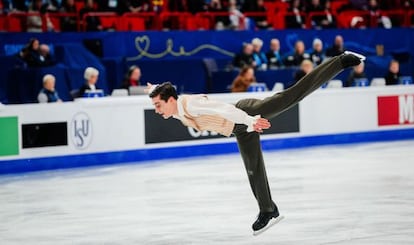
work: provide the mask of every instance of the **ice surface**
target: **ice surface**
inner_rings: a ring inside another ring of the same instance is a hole
[[[285,219],[258,237],[252,235],[251,226],[258,212],[257,206],[251,193],[242,162],[238,154],[160,161],[142,164],[131,164],[35,173],[20,175],[0,176],[0,244],[201,244],[414,244],[414,141],[401,141],[397,142],[322,147],[268,152],[264,152],[273,197]]]

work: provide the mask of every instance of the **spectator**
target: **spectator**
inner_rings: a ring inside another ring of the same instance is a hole
[[[268,61],[266,56],[264,52],[262,51],[261,50],[263,45],[263,41],[262,40],[258,38],[254,38],[252,41],[253,51],[253,58],[255,62],[257,68],[265,70],[267,69],[267,65]]]
[[[227,6],[224,5],[221,0],[211,0],[210,4],[208,5],[208,9],[210,12],[221,13],[227,13]],[[228,16],[217,16],[215,17],[215,21],[216,29],[221,30],[222,28],[223,30],[225,26],[229,26],[230,22],[230,20]]]
[[[3,13],[6,14],[12,12],[24,12],[28,11],[28,9],[25,1],[19,0],[2,0],[3,6]]]
[[[193,14],[195,14],[199,12],[204,12],[207,8],[206,4],[204,0],[188,0],[187,2],[188,10]]]
[[[150,0],[125,0],[125,8],[126,8],[124,12],[136,13],[143,12],[148,12],[152,10],[151,8],[151,4]]]
[[[299,81],[304,76],[312,71],[314,67],[313,63],[309,60],[305,59],[306,60],[303,60],[300,66],[300,69],[295,73],[294,78],[295,82]]]
[[[84,97],[86,90],[95,91],[99,88],[96,85],[98,79],[99,73],[100,72],[96,69],[92,67],[89,67],[85,69],[84,74],[85,83],[79,90],[79,95],[80,97]]]
[[[51,12],[58,12],[59,10],[59,2],[56,0],[45,0],[47,1],[43,1],[43,6],[42,4],[41,11],[42,13]]]
[[[77,23],[77,19],[74,15],[73,17],[66,16],[61,18],[61,31],[68,32],[75,32],[78,30]],[[77,14],[77,11],[75,5],[75,0],[65,0],[63,3],[61,9],[60,7],[60,12],[63,13],[70,13]]]
[[[350,87],[354,86],[354,83],[356,79],[367,78],[367,77],[364,71],[365,66],[363,62],[362,62],[358,65],[353,67],[353,69],[349,75],[346,82],[345,87]]]
[[[326,54],[327,57],[333,57],[342,54],[344,51],[344,43],[343,38],[341,35],[337,35],[335,38],[334,43],[331,47],[327,49]]]
[[[368,9],[370,12],[370,18],[375,20],[376,21],[375,25],[386,28],[388,29],[392,27],[392,24],[390,18],[386,16],[381,15],[380,8],[379,4],[378,4],[377,0],[369,0]]]
[[[99,17],[93,16],[88,16],[86,19],[86,31],[99,31],[103,30]],[[95,4],[94,0],[85,0],[85,5],[80,11],[80,18],[83,19],[83,16],[88,13],[90,12],[94,12],[98,11],[95,8]]]
[[[295,43],[295,50],[293,54],[286,57],[284,63],[287,66],[299,66],[302,62],[302,61],[306,59],[310,59],[310,55],[307,53],[305,53],[305,46],[303,41],[299,40]]]
[[[268,29],[270,26],[268,22],[267,21],[266,13],[267,13],[266,7],[264,5],[264,0],[255,0],[251,1],[245,1],[242,10],[242,12],[256,12],[263,13],[263,16],[254,16],[250,18],[254,21],[255,26],[259,29]]]
[[[237,5],[236,0],[230,0],[229,3],[229,7],[228,7],[230,18],[230,25],[231,29],[245,29],[246,25],[246,20],[244,17],[243,13],[238,9]]]
[[[138,86],[140,85],[141,71],[139,67],[134,65],[129,68],[127,73],[126,74],[122,84],[122,88],[127,89],[132,86]]]
[[[313,50],[311,54],[310,54],[312,62],[313,62],[315,66],[319,65],[320,64],[324,61],[325,57],[325,55],[323,49],[323,44],[321,40],[317,38],[313,40]]]
[[[395,85],[399,84],[399,79],[401,76],[399,66],[399,62],[396,60],[391,60],[389,67],[388,73],[385,75],[386,85]]]
[[[43,5],[42,0],[33,0],[33,1],[30,5],[28,13],[30,13],[34,14],[27,17],[27,32],[43,32],[43,20],[46,20],[46,25],[47,31],[53,31],[53,25],[48,16],[44,16],[44,18],[42,18],[41,13],[41,9]]]
[[[233,62],[233,64],[235,67],[242,68],[245,66],[250,66],[255,67],[256,65],[253,56],[253,45],[249,43],[243,45],[242,52],[241,54],[237,54],[234,59]]]
[[[39,61],[37,65],[38,66],[51,66],[55,64],[55,62],[51,54],[50,53],[50,49],[48,45],[46,44],[41,44],[39,47]]]
[[[97,3],[98,11],[107,12],[115,12],[119,14],[123,14],[123,13],[126,9],[124,5],[125,0],[97,0],[96,3]]]
[[[311,0],[311,1],[307,7],[306,5],[306,12],[310,13],[313,12],[320,12],[324,10],[324,8],[320,1],[321,0]]]
[[[188,0],[169,0],[168,3],[168,10],[171,12],[186,12],[188,10],[187,1]]]
[[[30,39],[29,43],[25,45],[25,47],[20,51],[19,56],[28,66],[32,67],[37,66],[40,62],[40,55],[39,51],[40,43],[38,39],[34,38]]]
[[[253,67],[244,67],[240,72],[233,82],[231,88],[231,92],[246,92],[248,88],[252,83],[256,82],[256,77],[255,79],[254,71]]]
[[[277,39],[275,38],[270,41],[270,49],[266,54],[268,62],[268,66],[269,68],[273,68],[282,67],[283,66],[282,57],[282,56],[280,52],[280,41]]]
[[[302,17],[303,11],[304,13],[304,8],[301,4],[301,1],[299,0],[293,0],[291,2],[289,10],[290,14],[289,15],[285,17],[286,21],[286,28],[306,28],[305,21],[306,20]]]
[[[56,90],[55,89],[55,76],[51,75],[52,74],[48,74],[43,77],[43,87],[40,91],[37,98],[39,103],[47,103],[58,102],[62,102]]]
[[[322,15],[318,15],[313,17],[311,21],[312,27],[317,28],[315,29],[330,28],[335,28],[336,26],[336,20],[330,9],[331,9],[330,1],[326,1],[324,5],[321,4],[319,0],[313,0],[311,5],[308,7],[307,12],[310,13],[314,12],[325,13]]]

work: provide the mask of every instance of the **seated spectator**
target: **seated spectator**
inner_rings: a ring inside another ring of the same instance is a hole
[[[243,9],[242,8],[242,12],[254,12],[263,13],[263,16],[254,16],[250,18],[254,21],[255,26],[259,29],[268,29],[270,26],[268,22],[267,21],[266,13],[267,13],[266,7],[264,5],[264,0],[255,0],[250,3],[248,2],[250,1],[244,1],[245,5]]]
[[[115,12],[121,15],[125,10],[124,1],[122,0],[97,0],[97,9],[98,11],[107,12]]]
[[[283,65],[281,52],[280,54],[280,41],[277,39],[275,38],[270,41],[270,49],[267,53],[266,55],[268,62],[268,67],[271,68],[276,68],[284,66]]]
[[[235,79],[232,84],[231,88],[231,92],[246,92],[248,88],[252,83],[256,82],[256,79],[254,73],[254,68],[246,66],[247,67],[242,68],[239,74]]]
[[[320,12],[324,10],[324,8],[320,1],[321,0],[311,0],[309,4],[308,5],[307,7],[306,5],[306,11],[307,13],[316,12]]]
[[[233,63],[234,67],[243,68],[241,67],[250,66],[255,67],[256,65],[253,56],[253,45],[249,43],[245,44],[244,44],[242,49],[242,53],[238,54],[234,57]]]
[[[239,9],[237,5],[236,0],[229,0],[229,5],[228,9],[230,17],[230,27],[231,29],[242,30],[246,29],[246,19],[243,14]]]
[[[346,82],[345,87],[350,87],[354,86],[354,83],[356,79],[367,78],[367,77],[364,71],[365,66],[363,62],[358,65],[353,67],[353,69],[349,75]]]
[[[204,0],[188,0],[187,3],[188,11],[192,13],[193,14],[200,13],[198,12],[203,12],[207,10],[207,8],[206,4]]]
[[[62,102],[56,90],[55,89],[55,76],[51,75],[52,74],[48,74],[43,77],[43,87],[40,91],[37,98],[39,103],[45,103]]]
[[[389,28],[387,29],[392,28],[392,26],[391,19],[387,16],[382,15],[380,9],[380,7],[377,1],[378,0],[369,0],[368,7],[369,12],[370,10],[370,18],[372,18],[376,21],[375,25],[377,25],[378,27]]]
[[[28,13],[39,14],[37,15],[31,15],[27,17],[27,32],[43,32],[43,19],[40,14],[42,14],[41,9],[43,5],[43,4],[42,0],[33,0],[33,1],[30,5]],[[46,27],[47,31],[53,31],[53,25],[48,16],[43,17],[46,21]]]
[[[329,57],[333,57],[341,54],[345,51],[344,48],[344,43],[343,38],[341,35],[337,35],[335,38],[334,43],[331,47],[326,50],[326,56]]]
[[[96,85],[98,79],[99,73],[100,72],[96,69],[92,67],[89,67],[85,69],[84,74],[85,83],[79,90],[79,95],[80,97],[84,97],[85,93],[87,90],[91,91],[95,91],[98,89],[99,89]]]
[[[287,66],[299,66],[302,62],[302,61],[306,59],[310,59],[310,55],[307,53],[305,53],[305,46],[303,41],[300,40],[295,43],[295,50],[293,54],[286,57],[284,61],[284,64]]]
[[[126,0],[125,3],[125,9],[123,12],[137,13],[142,12],[147,12],[152,11],[151,6],[151,1],[149,0]]]
[[[88,16],[86,19],[86,31],[99,31],[103,30],[99,17],[93,16]],[[96,12],[94,0],[85,0],[85,5],[80,11],[80,18],[83,19],[83,16],[87,13],[92,12]]]
[[[211,0],[210,4],[208,6],[208,10],[209,12],[220,13],[227,13],[228,9],[227,10],[227,6],[223,5],[221,0]],[[219,30],[223,29],[228,26],[229,26],[230,22],[230,20],[228,16],[216,16],[214,22],[215,20],[215,28]]]
[[[38,67],[42,63],[42,59],[40,56],[40,43],[38,39],[34,38],[32,38],[19,53],[19,57],[30,67]]]
[[[122,84],[122,88],[127,89],[132,86],[138,86],[140,85],[141,71],[139,67],[134,65],[129,68],[127,73],[126,74]]]
[[[305,59],[307,60],[303,60],[300,66],[300,69],[295,73],[294,77],[294,81],[296,82],[298,81],[307,74],[311,72],[312,71],[314,67],[313,63],[309,60]]]
[[[42,1],[44,2],[41,8],[41,12],[43,13],[50,12],[58,12],[60,7],[59,4],[60,3],[56,0],[45,0],[47,1]]]
[[[169,0],[168,3],[168,10],[171,12],[186,12],[188,9],[187,1],[179,0]]]
[[[50,49],[48,45],[46,44],[41,44],[39,47],[39,62],[35,65],[44,67],[47,66],[51,66],[55,64],[55,62],[51,54],[50,53]]]
[[[13,12],[27,12],[28,10],[27,6],[25,1],[19,0],[2,0],[3,4],[3,13],[5,14]]]
[[[316,66],[320,64],[324,61],[325,57],[325,55],[323,49],[323,44],[321,40],[317,38],[313,40],[313,50],[310,55],[311,57],[311,59],[315,66]]]
[[[77,17],[74,16],[74,17],[65,16],[60,19],[61,25],[61,31],[68,32],[75,32],[78,30],[77,21]],[[77,14],[77,11],[75,5],[75,0],[67,0],[65,1],[64,1],[60,10],[61,13],[72,13]]]
[[[302,28],[302,29],[306,28],[305,21],[301,14],[305,13],[304,12],[304,6],[301,5],[301,1],[299,0],[294,0],[290,2],[290,9],[288,10],[290,14],[285,18],[286,22],[286,28]]]
[[[262,51],[261,50],[263,45],[263,41],[262,40],[258,38],[254,38],[252,41],[253,51],[253,58],[255,62],[257,68],[264,70],[266,70],[268,61],[266,56],[264,52]]]
[[[319,0],[313,0],[311,5],[307,8],[307,12],[309,13],[316,12],[325,13],[322,15],[318,15],[312,18],[311,23],[313,28],[319,29],[334,28],[336,27],[336,21],[335,16],[331,13],[331,9],[330,0],[326,1],[324,5],[321,4]]]
[[[399,84],[399,79],[401,76],[399,66],[399,62],[396,60],[392,60],[389,65],[389,69],[387,74],[385,75],[386,85],[395,85]]]

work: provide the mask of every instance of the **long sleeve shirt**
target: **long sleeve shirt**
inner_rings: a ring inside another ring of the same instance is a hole
[[[243,124],[248,126],[247,132],[251,132],[254,131],[253,124],[255,124],[257,119],[260,116],[250,116],[245,112],[231,104],[226,103],[213,100],[209,100],[207,96],[197,95],[190,95],[187,100],[186,110],[184,110],[184,106],[181,97],[178,98],[177,103],[178,115],[174,115],[174,118],[180,120],[185,117],[185,111],[192,116],[196,117],[202,115],[209,115],[218,116],[223,118],[236,124]]]

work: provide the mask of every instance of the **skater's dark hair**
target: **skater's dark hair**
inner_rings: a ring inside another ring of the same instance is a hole
[[[156,87],[149,95],[150,98],[153,98],[158,96],[159,95],[160,95],[160,99],[165,101],[166,103],[170,97],[173,97],[174,99],[178,99],[177,93],[175,87],[169,82],[164,82]]]

